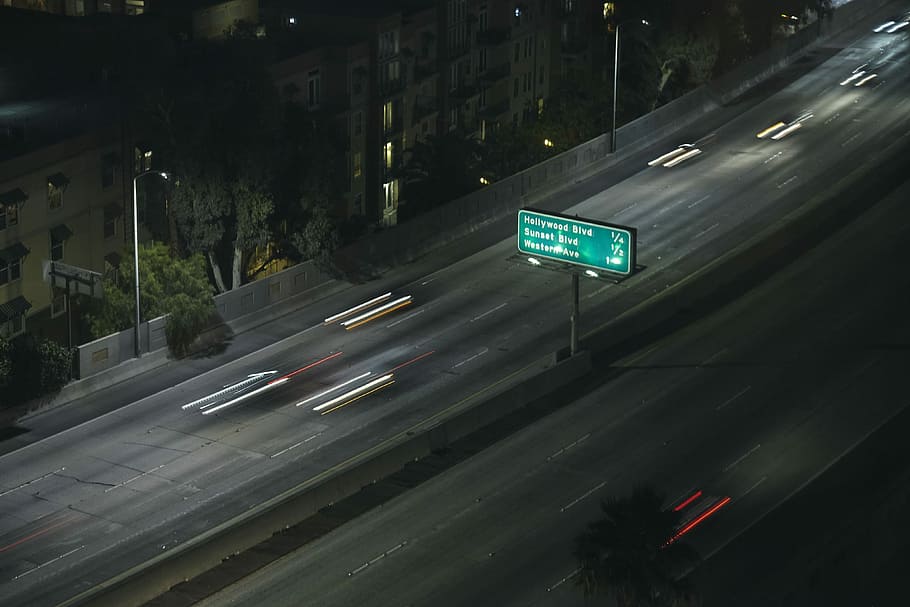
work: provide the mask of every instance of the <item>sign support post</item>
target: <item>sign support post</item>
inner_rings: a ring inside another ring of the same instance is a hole
[[[578,272],[572,272],[572,313],[570,321],[571,326],[570,333],[570,352],[571,356],[575,356],[578,352],[579,348],[579,323],[580,317],[579,294],[579,277]]]

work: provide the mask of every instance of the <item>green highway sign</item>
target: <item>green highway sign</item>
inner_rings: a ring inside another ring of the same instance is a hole
[[[518,250],[527,255],[565,262],[580,266],[626,275],[630,275],[635,269],[637,232],[635,228],[613,225],[593,220],[583,220],[555,213],[538,211],[530,209],[520,209],[518,216]]]

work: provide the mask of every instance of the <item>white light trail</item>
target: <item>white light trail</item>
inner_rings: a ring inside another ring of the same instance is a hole
[[[647,166],[654,166],[662,163],[684,152],[685,148],[681,146],[676,149],[657,158],[649,162]]]
[[[687,152],[662,165],[665,167],[670,168],[679,164],[690,158],[698,155],[702,153],[700,149],[694,148]]]
[[[853,85],[857,87],[861,86],[867,82],[877,77],[877,76],[878,75],[873,73],[865,77]]]
[[[780,121],[776,123],[757,133],[757,138],[763,138],[772,132],[784,126],[785,126],[785,122]]]
[[[877,33],[878,33],[890,27],[896,23],[892,20],[880,25],[872,30]]]
[[[329,317],[324,320],[324,324],[329,324],[347,316],[358,313],[364,309],[391,298],[391,291],[382,295],[360,304],[342,312]]]
[[[887,33],[894,33],[902,29],[908,25],[908,22],[905,21],[894,25],[887,30]]]
[[[289,380],[287,378],[281,378],[277,380],[241,396],[209,409],[210,405],[206,405],[201,408],[203,415],[208,415],[222,409],[242,401],[246,399],[282,384]]]
[[[363,374],[335,386],[295,404],[298,407],[325,396],[346,386],[354,382],[365,378],[371,375],[373,372],[367,372]]]
[[[797,122],[780,131],[771,137],[774,140],[779,140],[802,127],[802,123]]]
[[[376,386],[389,381],[393,378],[393,374],[390,373],[369,382],[360,387],[350,391],[313,408],[312,411],[320,411],[342,402],[357,395],[367,391]]]
[[[840,86],[845,86],[854,80],[861,77],[866,73],[865,70],[860,70],[862,71],[855,72],[850,76],[844,80],[840,82]]]
[[[411,300],[413,296],[409,295],[397,299],[352,318],[342,322],[340,324],[345,327],[356,324],[377,315],[381,314],[381,313]]]
[[[219,391],[204,397],[183,405],[181,408],[185,410],[210,400],[215,400],[227,394],[232,393],[256,383],[266,376],[277,374],[277,369],[272,371],[262,372],[248,375],[248,378],[237,383],[226,387]]]

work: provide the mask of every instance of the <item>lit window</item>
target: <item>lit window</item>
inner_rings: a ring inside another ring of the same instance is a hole
[[[353,155],[353,169],[352,173],[354,178],[360,177],[362,170],[362,156],[360,152],[355,152]]]
[[[385,165],[387,169],[391,169],[393,165],[393,153],[394,155],[393,146],[393,142],[389,141],[384,144],[384,155]]]
[[[291,25],[296,25],[297,21],[295,16],[294,18],[293,16],[288,18],[288,24]]]
[[[12,204],[8,205],[0,204],[0,231],[8,227],[14,226],[18,224],[18,204]]]
[[[615,6],[613,2],[603,2],[603,19],[608,20],[612,19],[615,13]]]
[[[393,102],[389,101],[383,104],[383,126],[384,132],[388,132],[392,130],[393,126],[394,111]]]
[[[51,209],[60,209],[63,205],[63,191],[70,181],[61,173],[57,173],[47,178],[47,193],[48,207]]]

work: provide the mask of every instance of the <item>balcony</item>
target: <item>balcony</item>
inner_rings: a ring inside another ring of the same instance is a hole
[[[413,120],[412,124],[416,124],[421,120],[437,112],[438,112],[437,104],[435,98],[427,96],[417,95],[413,109]]]
[[[489,87],[498,82],[509,77],[511,74],[511,62],[507,62],[502,64],[489,68],[479,74],[478,79],[480,86],[485,87]]]
[[[379,91],[381,96],[390,97],[399,94],[404,91],[406,84],[405,79],[400,77],[393,80],[389,80],[379,83]]]
[[[429,78],[438,74],[437,66],[433,63],[415,63],[414,68],[414,78],[415,82],[419,82]]]
[[[509,41],[511,33],[509,28],[503,27],[499,27],[497,28],[490,28],[476,33],[476,41],[478,45],[490,47],[499,45]]]
[[[493,104],[490,104],[480,109],[478,113],[479,117],[484,119],[490,122],[494,122],[504,114],[507,114],[510,110],[510,103],[509,99],[504,99]]]
[[[473,97],[479,95],[479,91],[478,86],[466,84],[461,84],[454,90],[449,92],[449,99],[460,102],[464,102]]]
[[[400,113],[393,116],[391,120],[388,124],[384,124],[383,132],[384,138],[389,138],[401,133],[403,129],[403,120]]]

